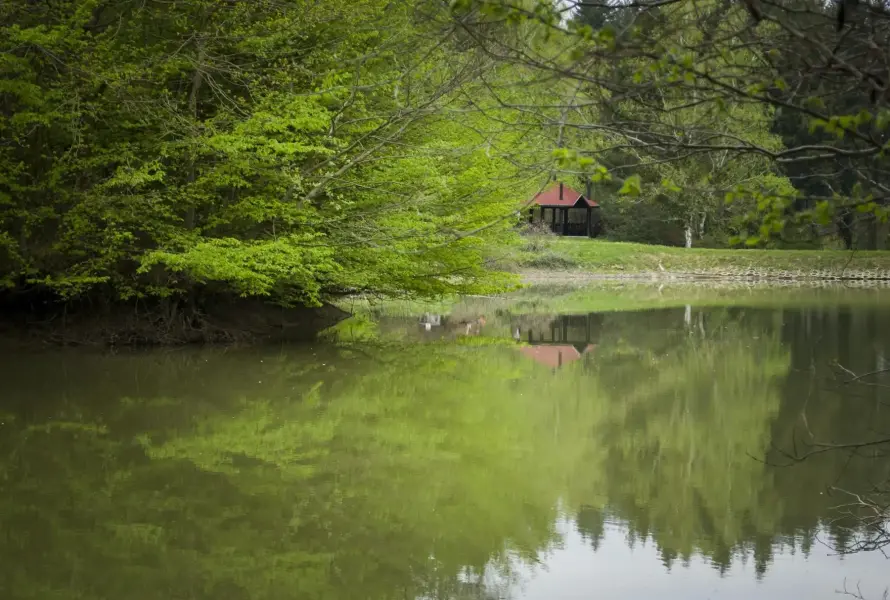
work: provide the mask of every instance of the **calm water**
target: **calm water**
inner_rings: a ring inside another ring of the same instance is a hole
[[[351,320],[317,344],[246,350],[184,350],[110,355],[64,352],[3,354],[0,374],[0,599],[478,599],[510,598],[534,600],[637,598],[700,599],[828,599],[846,584],[876,599],[890,583],[890,562],[877,552],[837,555],[869,540],[837,507],[851,499],[836,489],[864,491],[890,478],[890,460],[830,451],[798,463],[787,457],[818,442],[846,443],[890,432],[890,380],[881,373],[849,385],[850,374],[890,368],[890,303],[842,302],[773,308],[702,308],[695,306],[634,312],[530,313],[519,305]]]

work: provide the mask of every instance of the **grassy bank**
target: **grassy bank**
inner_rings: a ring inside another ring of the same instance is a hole
[[[890,298],[890,286],[883,284],[864,285],[851,287],[838,283],[819,285],[765,282],[750,284],[741,282],[685,281],[662,284],[628,281],[596,281],[574,286],[533,286],[509,296],[508,310],[513,314],[610,312],[682,307],[688,305],[698,307],[743,307],[747,308],[790,309],[831,306],[886,306]]]
[[[664,274],[709,277],[783,279],[890,279],[890,251],[855,251],[720,249],[684,248],[585,239],[549,237],[533,239],[517,255],[516,262],[521,270],[540,273],[550,271],[589,273],[608,275],[625,274],[655,275]]]
[[[844,283],[836,282],[783,282],[703,281],[681,280],[667,283],[631,281],[594,281],[552,284],[535,284],[516,292],[494,297],[456,297],[427,302],[394,300],[374,302],[353,298],[343,302],[340,307],[354,314],[372,314],[394,317],[416,317],[426,312],[446,315],[455,320],[472,319],[482,315],[508,314],[512,315],[604,312],[675,308],[690,305],[697,307],[716,307],[783,308],[795,309],[825,306],[886,306],[890,298],[890,285],[883,282]]]

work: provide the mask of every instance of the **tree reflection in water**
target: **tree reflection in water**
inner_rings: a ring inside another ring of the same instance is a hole
[[[101,356],[68,353],[5,357],[4,425],[0,431],[0,528],[0,588],[4,598],[89,597],[168,598],[181,592],[192,598],[402,598],[503,598],[524,571],[560,545],[557,516],[568,517],[593,549],[601,543],[607,523],[621,523],[629,544],[653,541],[666,568],[702,555],[723,572],[736,560],[751,559],[762,577],[776,552],[793,547],[806,553],[822,531],[841,547],[851,541],[848,524],[834,519],[837,500],[821,494],[829,483],[855,488],[887,476],[887,464],[828,453],[786,469],[768,465],[776,450],[800,438],[803,413],[808,431],[822,439],[844,440],[868,427],[889,429],[877,386],[842,402],[825,364],[836,357],[852,369],[872,364],[887,352],[886,313],[844,315],[841,311],[693,310],[688,320],[683,310],[533,319],[490,315],[476,336],[445,336],[425,342],[417,319],[366,324],[358,339],[268,351],[189,351]],[[533,348],[571,348],[579,357],[553,365],[522,353],[531,338]]]

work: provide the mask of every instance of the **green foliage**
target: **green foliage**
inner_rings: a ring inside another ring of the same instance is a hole
[[[626,178],[618,192],[621,195],[627,195],[633,197],[639,196],[642,192],[641,187],[641,180],[639,175],[631,175],[630,177]]]
[[[879,12],[862,13],[851,28],[834,28],[836,5],[797,0],[775,7],[766,22],[755,15],[756,27],[750,27],[754,3],[728,3],[711,0],[673,2],[645,7],[580,3],[567,20],[558,3],[542,0],[515,3],[504,0],[480,0],[466,5],[480,10],[517,12],[551,31],[550,52],[541,52],[529,29],[515,28],[515,37],[497,42],[515,51],[500,54],[513,64],[530,65],[554,82],[554,100],[519,106],[524,115],[538,114],[541,125],[552,128],[558,141],[557,167],[586,179],[587,173],[569,158],[584,155],[610,171],[623,184],[596,186],[606,214],[606,230],[613,239],[692,245],[787,247],[802,244],[817,248],[838,238],[848,248],[882,249],[888,240],[885,222],[887,99],[870,75],[887,69],[883,56],[873,50],[887,45],[886,15]],[[812,210],[817,202],[828,200],[833,214],[826,220]],[[814,66],[812,55],[841,66],[826,70]],[[731,206],[719,201],[730,189],[738,192]],[[857,181],[864,189],[860,195],[851,191]],[[478,31],[482,46],[491,39]],[[563,108],[558,115],[551,114],[554,106]]]
[[[411,2],[316,3],[298,0],[252,5],[215,0],[184,3],[96,1],[35,6],[24,0],[12,0],[0,8],[0,180],[0,283],[5,286],[43,285],[66,297],[102,292],[117,297],[189,294],[202,287],[239,295],[264,296],[281,303],[317,303],[323,296],[350,290],[428,294],[457,290],[483,290],[503,284],[505,275],[490,276],[485,264],[490,247],[507,239],[513,220],[509,216],[533,189],[532,175],[517,168],[508,156],[535,139],[510,129],[511,116],[486,112],[498,106],[485,87],[505,75],[477,52],[456,52],[452,40],[440,44],[436,33],[449,12],[437,9],[417,19]]]
[[[707,78],[716,74],[720,81],[734,86],[745,78],[747,67],[757,57],[745,47],[716,50],[700,42],[710,35],[700,23],[709,10],[720,10],[708,3],[694,6],[690,3],[678,3],[641,14],[635,8],[585,6],[579,10],[574,19],[607,32],[616,27],[629,31],[632,23],[646,31],[646,35],[627,33],[621,48],[623,57],[609,60],[609,66],[595,69],[597,78],[613,81],[621,91],[616,102],[594,85],[585,91],[597,108],[590,118],[602,124],[588,133],[579,133],[573,143],[605,148],[596,156],[623,177],[625,183],[619,187],[603,185],[597,187],[604,210],[607,234],[611,239],[674,245],[705,244],[727,247],[731,237],[753,226],[745,220],[756,202],[746,195],[730,206],[720,201],[726,191],[741,185],[758,193],[786,194],[794,190],[764,154],[783,150],[781,140],[770,132],[772,110],[760,104],[728,102],[708,86]],[[657,58],[637,56],[635,49],[652,47]],[[748,146],[761,149],[759,153],[735,152]],[[592,55],[607,56],[608,51],[589,49]]]

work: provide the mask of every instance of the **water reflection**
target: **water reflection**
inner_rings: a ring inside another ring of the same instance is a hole
[[[513,338],[517,341],[528,341],[518,350],[525,356],[541,364],[555,369],[572,362],[583,359],[589,361],[596,349],[596,341],[599,335],[603,317],[595,313],[580,315],[558,315],[554,317],[544,318],[526,315],[512,318],[509,325],[513,333]]]
[[[512,596],[530,600],[589,600],[593,598],[641,598],[747,600],[765,598],[805,598],[809,600],[839,599],[845,584],[854,592],[858,583],[865,598],[881,599],[886,583],[887,560],[879,554],[859,555],[854,561],[840,562],[828,549],[817,545],[807,555],[779,545],[774,550],[778,560],[766,578],[758,579],[753,561],[736,560],[722,578],[715,577],[713,566],[707,558],[696,556],[671,568],[662,566],[659,550],[649,539],[628,544],[624,525],[619,521],[608,522],[600,537],[598,549],[594,550],[575,522],[566,519],[559,524],[558,530],[563,536],[561,545],[550,552],[544,566],[517,566],[523,574],[522,583],[511,588]]]
[[[419,323],[422,329],[425,333],[424,339],[440,339],[450,337],[457,335],[480,335],[486,323],[486,319],[484,315],[460,319],[452,319],[441,314],[425,313],[419,318]]]
[[[680,309],[634,313],[539,316],[485,313],[450,319],[448,315],[379,320],[364,340],[260,351],[183,351],[111,356],[59,353],[2,357],[4,389],[0,422],[0,595],[5,598],[97,597],[158,598],[540,598],[625,597],[636,592],[681,597],[831,597],[849,574],[877,587],[887,578],[876,555],[855,555],[841,563],[820,544],[855,545],[859,532],[837,517],[828,485],[859,490],[890,477],[887,462],[830,452],[787,467],[772,466],[786,449],[809,439],[842,442],[872,431],[890,431],[886,387],[868,386],[851,392],[832,363],[857,372],[876,368],[888,353],[890,315],[886,310],[833,307],[806,310]]]

